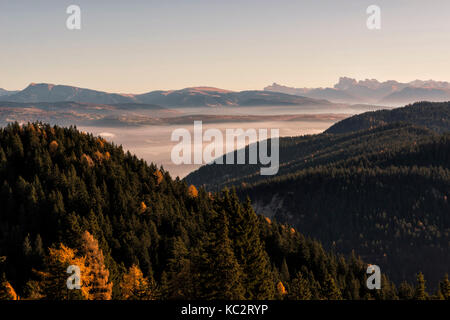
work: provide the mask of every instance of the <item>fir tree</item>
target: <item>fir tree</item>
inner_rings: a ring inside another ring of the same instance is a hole
[[[203,293],[202,297],[208,299],[236,300],[244,298],[244,289],[242,285],[242,271],[240,266],[237,261],[231,246],[232,242],[229,238],[228,220],[226,215],[223,211],[219,214],[213,213],[217,216],[214,220],[213,229],[210,235],[209,241],[205,244],[204,249],[200,254],[200,260],[201,268],[200,282]]]
[[[310,285],[307,279],[306,280],[300,271],[292,282],[290,286],[289,298],[293,300],[309,300],[312,298],[312,294],[310,290]]]
[[[426,287],[425,284],[426,282],[424,278],[424,276],[421,272],[417,274],[417,283],[415,288],[414,299],[417,300],[426,300],[428,299],[428,295],[426,291]]]
[[[441,294],[442,294],[444,299],[446,300],[450,300],[450,282],[448,278],[448,274],[445,274],[444,278],[443,279],[440,283],[439,285]]]

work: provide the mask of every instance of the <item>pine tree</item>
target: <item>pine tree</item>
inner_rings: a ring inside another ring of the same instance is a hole
[[[191,262],[189,256],[189,252],[185,244],[180,237],[177,237],[172,239],[171,243],[170,256],[167,263],[166,274],[168,281],[168,299],[189,299],[194,294],[191,270]]]
[[[330,300],[340,300],[342,299],[342,295],[337,285],[336,284],[335,280],[328,272],[325,277],[324,284],[322,288],[322,296],[327,299]]]
[[[169,286],[167,274],[164,270],[161,276],[161,277],[161,279],[159,289],[159,298],[162,300],[167,300],[169,297]]]
[[[40,235],[38,234],[36,237],[34,244],[34,254],[39,257],[41,258],[44,256],[44,252],[42,239]]]
[[[30,257],[32,253],[33,250],[31,244],[29,237],[29,233],[25,238],[23,244],[23,252],[26,257]]]
[[[213,229],[207,242],[199,255],[199,264],[200,270],[198,270],[197,286],[201,288],[202,293],[200,298],[208,299],[237,300],[244,298],[244,289],[241,282],[242,278],[242,271],[240,266],[237,261],[231,246],[232,244],[229,238],[228,220],[226,215],[223,211],[219,214],[211,213],[216,216],[213,220]]]
[[[424,276],[421,272],[417,274],[417,282],[414,295],[414,299],[417,300],[426,300],[428,299],[428,295],[426,291],[426,287],[425,284],[426,282],[424,278]]]
[[[39,300],[44,298],[44,295],[40,284],[39,281],[34,280],[30,280],[25,284],[24,293],[25,300]]]
[[[310,285],[307,279],[305,279],[303,275],[300,271],[292,282],[290,286],[289,298],[293,300],[309,300],[312,298],[312,294],[310,290]]]
[[[399,285],[398,290],[398,295],[399,299],[404,300],[409,300],[413,299],[414,295],[414,289],[411,285],[404,281]]]
[[[273,299],[275,295],[275,290],[274,279],[268,257],[261,242],[258,225],[258,219],[252,207],[249,198],[243,207],[240,205],[235,192],[230,197],[229,190],[224,190],[223,197],[224,204],[230,219],[230,234],[233,239],[234,249],[238,262],[242,267],[244,274],[243,285],[246,291],[245,296],[246,299]]]
[[[439,285],[441,294],[445,300],[450,300],[450,282],[447,274],[446,273],[443,279],[440,283]]]
[[[281,267],[280,272],[282,280],[287,283],[288,281],[289,283],[290,279],[289,269],[285,258],[284,257]]]

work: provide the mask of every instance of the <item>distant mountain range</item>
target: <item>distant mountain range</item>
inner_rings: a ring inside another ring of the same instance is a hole
[[[376,103],[386,105],[401,105],[411,103],[418,101],[431,101],[438,102],[450,100],[450,83],[430,80],[426,81],[419,80],[403,83],[392,80],[383,82],[373,79],[359,80],[346,77],[341,77],[338,83],[332,88],[294,88],[281,85],[274,83],[263,90],[270,92],[277,92],[308,97],[316,99],[325,99],[333,102],[342,103]]]
[[[6,95],[2,95],[0,100],[12,102],[55,102],[68,101],[81,103],[108,104],[138,103],[143,104],[154,104],[166,107],[184,107],[207,106],[249,106],[272,105],[310,105],[314,106],[321,105],[330,105],[329,101],[276,92],[258,91],[246,91],[236,92],[210,87],[195,87],[178,90],[162,91],[154,91],[142,94],[124,94],[108,93],[100,91],[69,86],[42,83],[38,84],[32,83],[28,87],[21,91]]]
[[[10,95],[19,92],[17,91],[10,91],[0,88],[0,96]]]
[[[68,101],[82,103],[105,104],[120,104],[124,103],[153,104],[165,107],[191,107],[248,106],[254,106],[273,105],[312,106],[336,104],[376,104],[388,106],[399,106],[419,101],[430,101],[435,102],[450,101],[450,83],[430,80],[426,81],[417,80],[406,83],[391,80],[383,82],[373,79],[359,80],[342,76],[333,88],[293,88],[274,83],[263,90],[240,91],[233,91],[211,87],[192,87],[179,90],[159,90],[141,94],[124,94],[112,93],[71,86],[42,83],[32,83],[22,91],[8,91],[0,88],[0,100],[14,102],[55,102]]]

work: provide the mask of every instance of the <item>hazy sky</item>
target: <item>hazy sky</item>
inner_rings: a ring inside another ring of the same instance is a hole
[[[208,85],[235,90],[260,89],[273,82],[299,87],[332,86],[340,76],[350,76],[358,79],[375,78],[382,80],[394,79],[404,81],[420,79],[450,80],[450,0],[303,0],[182,0],[137,1],[91,0],[27,0],[0,0],[0,87],[11,90],[24,88],[31,82],[46,82],[72,85],[113,92],[139,93],[160,89],[177,89],[190,86]],[[82,30],[72,32],[66,28],[66,9],[71,3],[81,6]],[[381,30],[368,30],[366,8],[373,3],[381,7]]]

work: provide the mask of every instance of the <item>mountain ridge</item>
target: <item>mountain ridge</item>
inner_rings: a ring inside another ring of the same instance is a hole
[[[178,90],[158,90],[140,94],[124,94],[110,93],[78,87],[45,83],[32,83],[23,90],[12,94],[1,96],[0,100],[15,102],[53,102],[70,101],[84,103],[115,104],[122,103],[131,103],[154,104],[166,107],[225,106],[282,105],[330,105],[331,103],[323,99],[317,99],[288,94],[255,90],[243,91],[237,92],[218,88],[203,86],[186,88]]]
[[[321,98],[340,103],[388,103],[393,105],[406,104],[418,101],[428,100],[438,102],[446,101],[450,100],[450,83],[445,81],[423,80],[416,80],[404,83],[398,81],[392,80],[381,82],[375,79],[358,80],[347,77],[341,77],[338,82],[331,88],[297,88],[285,86],[275,83],[264,88],[265,91],[289,93],[289,94],[300,95],[313,98]]]

